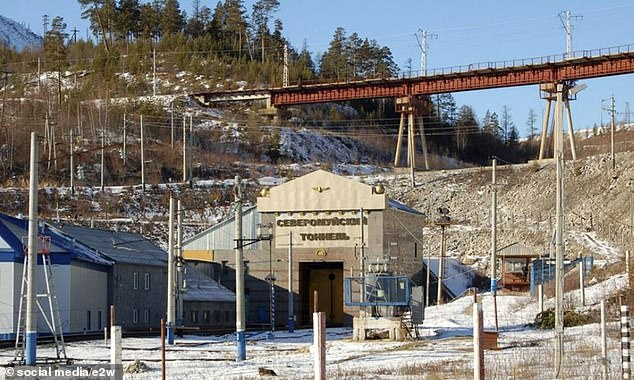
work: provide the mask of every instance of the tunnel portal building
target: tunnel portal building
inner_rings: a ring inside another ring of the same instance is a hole
[[[235,248],[238,241],[244,246],[246,311],[248,324],[266,326],[270,323],[271,311],[276,325],[285,325],[289,314],[289,298],[293,301],[292,314],[298,326],[311,324],[315,290],[318,295],[318,309],[326,313],[328,326],[352,326],[354,317],[358,314],[359,306],[346,306],[344,299],[344,278],[362,275],[361,264],[363,260],[365,273],[389,268],[390,273],[411,276],[420,271],[422,259],[422,231],[426,218],[422,213],[388,198],[382,185],[370,185],[321,170],[306,175],[274,187],[263,189],[255,207],[245,209],[242,217],[243,231],[241,239],[235,239],[235,217],[230,218],[183,242],[183,256],[225,286],[235,291]]]

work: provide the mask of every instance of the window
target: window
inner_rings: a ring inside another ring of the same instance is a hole
[[[227,310],[225,312],[225,322],[229,322],[230,320],[230,312],[231,311]]]
[[[228,273],[228,262],[227,260],[223,260],[221,263],[221,274],[223,275],[227,275]]]
[[[144,312],[144,323],[148,324],[149,322],[150,324],[150,313],[149,309],[145,309]]]
[[[209,311],[203,311],[202,318],[203,318],[203,322],[206,324],[208,324],[210,322],[209,319]]]
[[[198,311],[192,311],[191,316],[191,322],[194,323],[198,323]]]
[[[214,313],[214,321],[218,323],[219,321],[220,323],[220,311],[218,310],[214,310],[213,315]]]
[[[97,327],[100,331],[102,327],[102,312],[100,309],[97,314]]]
[[[144,289],[146,290],[150,290],[150,275],[149,273],[145,273],[144,278]]]
[[[136,290],[139,288],[139,277],[138,272],[133,272],[133,289]]]
[[[87,310],[86,319],[86,331],[90,331],[91,329],[91,311],[89,310]]]
[[[526,265],[526,260],[522,258],[506,258],[505,261],[505,270],[507,273],[526,274],[527,264]]]
[[[133,309],[133,323],[138,323],[139,321],[139,313],[137,309]]]

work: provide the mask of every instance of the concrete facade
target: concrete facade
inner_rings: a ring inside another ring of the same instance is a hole
[[[366,274],[373,267],[388,263],[394,274],[411,275],[420,269],[421,257],[417,254],[425,217],[419,212],[389,200],[381,186],[372,186],[320,170],[264,191],[257,201],[258,220],[261,226],[272,226],[272,240],[262,240],[256,249],[244,249],[247,323],[251,325],[267,323],[270,306],[270,283],[266,280],[271,272],[274,276],[276,325],[286,325],[289,308],[289,270],[292,275],[292,296],[295,319],[298,325],[309,325],[312,314],[314,301],[314,292],[318,290],[318,309],[326,312],[328,325],[352,325],[353,318],[358,312],[358,307],[345,306],[343,298],[344,277],[361,275],[361,253],[364,253]],[[209,264],[213,269],[213,277],[231,290],[235,289],[235,253],[233,249],[215,249]],[[246,241],[258,240],[256,234],[249,234],[253,226],[244,229],[242,238]],[[222,224],[233,240],[233,228]],[[189,248],[186,241],[184,248],[185,257]],[[192,239],[204,239],[203,233]]]

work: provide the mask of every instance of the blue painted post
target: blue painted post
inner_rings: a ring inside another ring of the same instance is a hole
[[[536,269],[534,265],[530,265],[531,270],[530,271],[530,294],[532,298],[535,294],[536,276]]]
[[[29,205],[28,240],[27,260],[24,262],[27,266],[27,288],[26,311],[25,336],[25,364],[31,366],[36,365],[37,327],[36,301],[37,293],[36,276],[38,248],[37,232],[38,204],[38,194],[37,190],[38,186],[38,148],[37,133],[31,132],[30,174]]]

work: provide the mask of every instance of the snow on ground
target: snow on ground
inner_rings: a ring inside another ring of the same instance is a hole
[[[463,379],[472,377],[472,346],[473,296],[469,295],[447,304],[427,308],[424,323],[419,327],[420,339],[399,342],[384,340],[352,341],[352,330],[348,328],[329,328],[327,334],[327,379]],[[176,339],[176,344],[167,348],[166,357],[167,379],[260,379],[259,368],[274,370],[278,379],[308,379],[313,377],[312,330],[297,330],[293,332],[276,331],[274,340],[267,340],[265,331],[248,333],[246,361],[236,361],[236,342],[233,334],[205,337],[189,335]],[[499,330],[498,349],[485,351],[486,379],[553,379],[554,335],[552,330],[538,330],[530,325],[538,311],[538,303],[526,294],[500,293],[496,298]],[[601,371],[599,325],[594,323],[565,329],[564,362],[568,378],[583,379],[600,378]],[[150,368],[147,372],[125,375],[125,379],[154,379],[160,376],[161,341],[158,337],[125,338],[123,345],[124,366],[138,358]],[[68,343],[67,354],[78,364],[104,364],[108,362],[110,353],[103,340]],[[586,304],[596,308],[599,301],[617,294],[625,285],[625,275],[586,288]],[[617,316],[613,309],[609,316],[608,335],[608,354],[610,378],[618,378],[620,371]],[[477,296],[483,307],[485,331],[495,330],[494,300],[490,293]],[[13,356],[13,349],[0,350],[0,365],[10,362]],[[54,352],[51,347],[39,346],[38,358],[51,357]],[[567,307],[578,305],[578,291],[572,291],[567,299]],[[545,308],[552,307],[553,299],[545,301]]]

